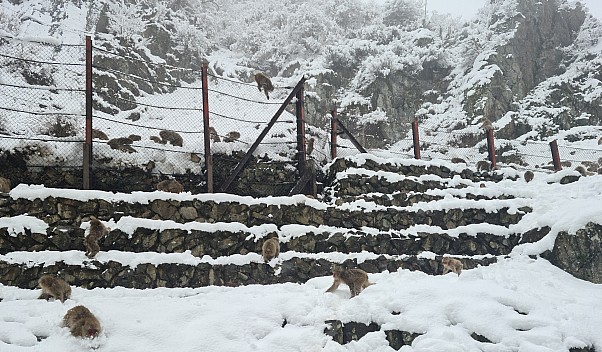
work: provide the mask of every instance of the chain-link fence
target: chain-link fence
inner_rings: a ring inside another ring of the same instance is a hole
[[[272,118],[285,108],[253,153],[256,163],[280,163],[282,168],[296,169],[297,165],[299,133],[296,120],[294,100],[284,106],[292,91],[292,87],[276,85],[271,92],[260,91],[251,74],[244,82],[210,73],[206,76],[208,100],[203,102],[202,72],[173,66],[141,50],[92,46],[93,58],[91,63],[86,63],[86,45],[73,45],[0,37],[0,61],[4,68],[0,74],[0,151],[21,154],[28,167],[68,167],[81,171],[84,159],[83,145],[87,138],[86,123],[91,121],[92,154],[91,164],[94,171],[137,168],[156,175],[192,174],[201,175],[204,171],[204,109],[208,109],[210,148],[212,155],[218,155],[224,169],[234,167],[268,126]],[[444,131],[439,128],[419,124],[417,128],[421,158],[463,161],[472,164],[488,158],[488,144],[485,132],[480,128]],[[549,143],[496,139],[494,148],[498,163],[528,168],[553,168]],[[331,159],[332,131],[318,126],[305,125],[307,160],[323,164]],[[565,167],[581,164],[590,172],[600,172],[602,150],[575,145],[560,144],[559,153]],[[415,151],[411,125],[407,125],[408,134],[388,147],[386,152],[413,159]],[[337,128],[336,148],[338,158],[361,153],[352,140]],[[92,68],[92,116],[86,120],[86,64]],[[296,180],[276,177],[274,186],[289,190]],[[367,129],[354,138],[364,142],[371,137]],[[380,150],[367,150],[377,155]]]
[[[81,168],[83,151],[82,147],[85,131],[85,88],[83,79],[85,70],[85,47],[81,45],[70,45],[51,42],[39,42],[0,36],[0,64],[3,68],[0,74],[0,149],[4,153],[21,154],[29,167],[55,166]]]

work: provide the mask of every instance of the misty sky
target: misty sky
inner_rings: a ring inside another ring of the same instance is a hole
[[[450,13],[455,16],[460,16],[467,19],[472,18],[476,13],[478,9],[484,5],[487,0],[427,0],[427,9],[433,11],[433,10],[442,13]],[[589,8],[591,13],[602,20],[602,0],[580,0]],[[385,2],[389,0],[374,0],[378,2]]]

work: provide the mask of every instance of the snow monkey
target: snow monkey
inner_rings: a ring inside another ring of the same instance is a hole
[[[532,171],[528,170],[526,172],[525,170],[524,176],[523,174],[525,180],[527,183],[534,179],[534,173]]]
[[[274,237],[269,239],[268,239],[263,243],[262,248],[262,255],[265,262],[267,262],[274,258],[279,256],[280,250],[280,246],[278,238]]]
[[[104,224],[97,219],[91,216],[89,233],[84,240],[84,244],[86,248],[86,256],[93,259],[100,249],[98,242],[100,238],[108,234],[109,230]]]
[[[488,161],[484,160],[481,160],[477,162],[476,167],[478,171],[490,171],[490,164]]]
[[[60,278],[50,275],[44,275],[40,277],[38,282],[42,292],[38,298],[39,299],[44,299],[48,300],[52,297],[53,298],[58,299],[62,302],[69,298],[71,294],[71,288],[67,282]]]
[[[169,179],[159,182],[156,186],[157,190],[162,191],[174,193],[179,193],[183,192],[183,187],[181,183],[174,179]]]
[[[236,131],[231,131],[227,133],[227,134],[223,139],[223,141],[228,143],[233,142],[239,139],[240,137],[240,132]]]
[[[221,140],[215,128],[210,126],[209,128],[210,140],[214,142],[220,142]]]
[[[183,140],[182,138],[176,131],[163,130],[159,132],[159,134],[162,139],[162,144],[166,144],[168,142],[174,146],[177,146],[182,147],[183,145]]]
[[[268,77],[264,74],[260,72],[257,72],[254,77],[260,92],[263,89],[267,99],[269,99],[269,92],[272,92],[274,89],[274,87],[269,77]]]
[[[81,305],[79,305],[68,310],[63,319],[63,324],[70,329],[71,334],[76,337],[85,337],[92,338],[97,337],[100,331],[100,324],[97,318],[91,313],[89,309]]]
[[[463,264],[460,260],[449,257],[443,257],[441,261],[441,262],[443,266],[443,275],[447,274],[449,271],[453,272],[459,276],[460,275],[463,268]]]
[[[373,284],[368,281],[368,275],[364,270],[358,269],[343,269],[337,266],[333,266],[332,270],[333,272],[333,277],[334,281],[330,288],[327,289],[326,292],[334,292],[342,282],[348,286],[351,292],[351,297],[355,297],[367,287]]]

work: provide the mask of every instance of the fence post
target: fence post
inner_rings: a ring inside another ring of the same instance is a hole
[[[207,65],[205,62],[202,66],[202,95],[203,107],[204,145],[205,163],[206,171],[207,189],[207,193],[213,193],[214,189],[213,180],[213,170],[211,149],[210,140],[209,108],[208,103],[208,82]]]
[[[493,128],[488,128],[486,131],[487,140],[488,146],[488,153],[489,159],[491,163],[490,169],[493,170],[496,166],[496,160],[494,143],[494,139]]]
[[[419,136],[418,125],[418,121],[416,118],[412,123],[413,140],[414,152],[414,158],[416,159],[420,159],[420,145]]]
[[[554,140],[549,143],[552,155],[552,159],[555,171],[558,171],[562,170],[562,166],[560,160],[559,152],[558,147],[557,140]]]
[[[296,92],[296,111],[297,133],[297,155],[299,176],[303,175],[306,171],[306,164],[307,160],[306,155],[305,132],[305,122],[304,99],[304,88],[303,86]]]
[[[337,157],[337,111],[338,110],[334,109],[331,112],[331,146],[330,144],[331,150],[330,149],[331,154],[331,158],[334,159]]]
[[[83,176],[82,174],[83,182],[83,189],[86,190],[90,189],[90,179],[92,155],[92,100],[93,102],[92,93],[92,43],[91,36],[86,36],[85,43],[86,74],[85,93],[85,107],[86,113],[85,134],[85,138],[83,154]]]

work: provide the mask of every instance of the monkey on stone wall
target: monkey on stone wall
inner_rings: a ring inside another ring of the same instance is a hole
[[[263,90],[265,94],[267,99],[269,99],[269,92],[271,92],[275,89],[272,83],[270,78],[264,74],[260,72],[259,72],[255,74],[254,78],[257,84],[259,91]]]
[[[274,258],[279,256],[280,250],[280,246],[278,238],[270,238],[265,241],[262,246],[262,255],[265,262],[267,262]]]
[[[64,326],[70,329],[71,334],[76,337],[92,338],[97,337],[101,330],[100,323],[96,317],[91,313],[89,309],[82,305],[79,305],[68,310],[63,319]]]
[[[94,258],[96,254],[100,251],[100,247],[97,241],[102,237],[107,235],[109,231],[108,229],[102,222],[95,218],[91,218],[90,223],[89,233],[84,240],[84,244],[86,248],[86,256],[89,258]]]
[[[0,193],[9,193],[11,189],[11,182],[9,179],[2,177],[0,177]]]
[[[332,270],[334,282],[325,292],[334,292],[339,286],[342,283],[346,284],[349,288],[351,292],[351,297],[355,297],[360,293],[367,287],[373,284],[369,282],[367,273],[361,269],[343,269],[335,265]]]
[[[183,191],[183,187],[181,183],[174,179],[169,179],[159,182],[156,186],[157,190],[166,192],[175,193],[182,193]]]
[[[64,280],[60,278],[50,275],[44,275],[39,278],[38,283],[42,291],[38,299],[43,299],[48,300],[51,298],[57,299],[64,303],[66,299],[70,298],[71,292],[71,288],[68,283]]]
[[[457,259],[449,257],[443,257],[441,261],[441,262],[443,266],[443,275],[444,275],[451,271],[459,276],[460,275],[463,268],[463,265],[461,261]]]

